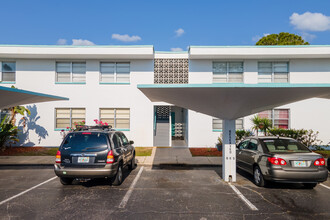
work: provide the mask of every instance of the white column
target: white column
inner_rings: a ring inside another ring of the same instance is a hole
[[[226,182],[233,181],[231,182],[236,182],[236,146],[235,141],[236,135],[235,120],[223,120],[223,139],[222,160],[222,177]]]

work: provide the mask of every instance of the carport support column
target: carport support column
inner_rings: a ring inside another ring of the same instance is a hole
[[[236,136],[235,120],[223,120],[223,134],[222,141],[223,139],[222,147],[223,145],[222,152],[222,177],[226,182],[233,181],[231,182],[236,182],[236,146],[235,142]]]

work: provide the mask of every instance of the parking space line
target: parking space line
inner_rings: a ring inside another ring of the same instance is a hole
[[[320,185],[330,190],[330,187],[325,185],[321,183]]]
[[[53,177],[41,183],[26,190],[22,192],[7,199],[0,202],[0,206],[1,205],[9,201],[22,195],[40,186],[53,180],[58,177],[56,176],[54,177]]]
[[[249,208],[254,211],[258,211],[258,208],[251,203],[236,187],[230,183],[229,184],[229,185],[234,191],[241,199],[243,201],[244,201]]]
[[[130,197],[137,182],[140,177],[144,167],[142,166],[139,171],[137,175],[133,181],[129,189],[122,200],[119,206],[119,208],[125,208],[126,205]]]

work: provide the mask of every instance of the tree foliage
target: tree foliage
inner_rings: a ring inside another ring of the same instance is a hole
[[[266,118],[261,118],[257,115],[255,115],[251,120],[251,121],[253,124],[252,130],[256,131],[258,137],[258,132],[259,130],[263,132],[264,132],[265,135],[267,135],[267,131],[272,127],[272,123],[271,120],[270,120]]]
[[[309,43],[305,41],[304,40],[301,36],[285,32],[282,32],[278,34],[272,34],[265,36],[259,40],[256,44],[257,45],[309,45]]]
[[[16,126],[10,123],[6,115],[2,121],[1,120],[0,127],[0,150],[3,151],[4,151],[8,142],[12,142],[14,143],[19,141],[17,136],[18,134],[18,130]]]

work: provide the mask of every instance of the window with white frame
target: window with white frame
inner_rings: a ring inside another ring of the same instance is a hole
[[[289,63],[287,62],[258,62],[258,82],[261,83],[288,83],[289,81]]]
[[[223,121],[222,119],[214,118],[213,119],[212,124],[213,130],[222,130],[223,128]],[[244,122],[243,118],[239,118],[241,119],[236,119],[235,123],[236,129],[236,130],[240,130],[244,129]]]
[[[4,109],[0,110],[0,124],[2,122],[5,117],[6,117],[6,121],[7,120],[10,118],[11,114],[9,110],[7,109]]]
[[[0,62],[0,81],[5,82],[15,82],[16,80],[16,62]]]
[[[113,128],[120,129],[129,129],[130,127],[130,109],[128,108],[101,108],[100,111],[100,120],[103,122],[105,122],[112,126]]]
[[[128,62],[101,62],[100,65],[100,82],[105,83],[129,83],[130,81],[130,63]]]
[[[86,80],[86,63],[84,62],[56,62],[56,82],[85,82]]]
[[[56,124],[56,128],[61,128],[74,127],[75,122],[77,123],[85,120],[85,108],[56,108],[55,110],[55,114],[56,120],[55,118]]]
[[[289,109],[272,109],[274,110],[269,110],[258,113],[258,116],[261,118],[267,118],[271,120],[273,125],[273,127],[287,129],[291,128],[290,127],[290,118]]]
[[[243,74],[244,70],[243,66],[243,62],[213,62],[213,83],[220,83],[233,82],[231,83],[243,82]]]

